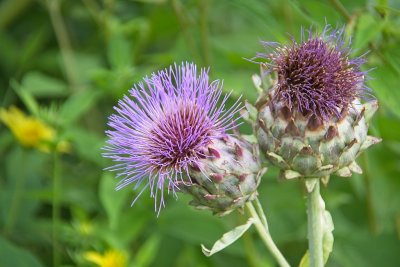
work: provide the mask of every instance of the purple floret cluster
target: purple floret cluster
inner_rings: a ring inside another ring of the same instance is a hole
[[[361,71],[360,67],[365,61],[363,57],[359,57],[351,59],[349,57],[351,50],[344,40],[343,29],[330,31],[329,26],[320,34],[315,34],[310,30],[306,39],[303,31],[301,43],[297,43],[293,38],[291,45],[282,45],[275,43],[263,42],[263,44],[270,53],[260,53],[256,56],[263,59],[267,59],[267,72],[276,72],[277,76],[276,92],[274,96],[277,101],[284,101],[290,110],[294,110],[300,112],[305,115],[311,113],[328,121],[334,115],[339,117],[342,109],[350,106],[354,99],[362,95],[366,88],[364,84],[364,80],[365,72]]]
[[[106,132],[109,138],[104,156],[111,158],[116,164],[108,169],[118,172],[121,180],[116,189],[120,189],[134,182],[135,188],[143,187],[137,197],[147,188],[151,188],[151,197],[155,198],[160,208],[164,205],[163,191],[164,184],[168,184],[168,190],[176,193],[178,182],[187,182],[190,178],[188,174],[190,166],[197,166],[196,162],[201,158],[207,157],[204,148],[215,139],[225,134],[235,123],[234,117],[239,108],[238,102],[226,111],[225,104],[229,95],[222,96],[222,83],[218,80],[210,82],[207,69],[202,69],[198,72],[196,65],[188,63],[182,63],[152,74],[136,85],[120,100],[115,108],[116,113],[110,116],[108,125],[111,129]]]

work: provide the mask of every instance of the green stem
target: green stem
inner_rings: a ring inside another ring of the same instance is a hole
[[[259,215],[262,222],[267,231],[269,231],[269,229],[265,213],[264,212],[261,204],[258,198],[258,196],[255,200],[256,207],[255,205],[256,210]]]
[[[307,193],[308,225],[309,253],[310,253],[310,267],[324,267],[323,252],[323,238],[322,217],[323,213],[322,207],[320,203],[320,182],[318,178],[308,178],[312,183],[311,179],[315,179],[315,184],[311,192]]]
[[[273,256],[281,267],[290,267],[289,263],[286,260],[274,242],[270,234],[267,225],[266,227],[262,221],[262,220],[257,212],[256,208],[254,206],[251,202],[246,202],[246,206],[252,218],[254,218],[255,222],[254,223],[258,233],[266,246],[270,251]],[[265,217],[264,213],[263,211],[261,217]],[[266,220],[265,218],[265,222],[266,224]]]
[[[53,222],[52,233],[53,255],[53,266],[56,267],[60,266],[60,256],[59,251],[58,236],[60,217],[60,204],[61,184],[61,180],[59,160],[58,152],[55,149],[53,152],[53,189],[52,218]]]

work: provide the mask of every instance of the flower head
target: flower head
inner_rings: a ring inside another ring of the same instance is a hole
[[[364,81],[364,72],[360,70],[360,66],[366,61],[361,57],[350,59],[349,56],[351,51],[344,40],[343,29],[331,31],[328,25],[321,34],[314,33],[310,30],[306,39],[303,32],[301,42],[297,43],[293,38],[290,45],[283,46],[275,43],[263,42],[266,48],[274,48],[271,54],[259,53],[257,57],[267,59],[268,72],[276,72],[277,76],[277,89],[274,96],[278,101],[283,100],[290,110],[296,110],[304,115],[311,113],[325,120],[329,120],[332,115],[339,117],[342,109],[350,106],[354,99],[361,95],[365,88]]]
[[[83,257],[88,261],[93,263],[100,267],[123,267],[127,266],[127,259],[126,254],[120,251],[114,250],[109,250],[102,254],[101,254],[95,251],[86,252]]]
[[[281,177],[287,179],[317,177],[321,178],[323,182],[327,183],[331,174],[347,177],[352,175],[352,172],[361,173],[361,169],[355,161],[358,155],[370,146],[379,142],[379,138],[368,136],[368,123],[378,106],[377,101],[373,100],[362,104],[359,99],[367,88],[364,84],[364,73],[360,69],[361,64],[365,61],[362,57],[349,60],[350,51],[343,39],[343,29],[330,32],[328,25],[321,34],[315,34],[310,31],[307,38],[302,37],[302,41],[297,44],[294,40],[290,46],[279,47],[275,44],[265,43],[276,48],[271,54],[259,54],[258,56],[269,60],[266,65],[268,74],[276,74],[273,83],[266,83],[267,79],[258,78],[254,79],[257,88],[262,89],[256,104],[256,108],[258,112],[255,126],[255,130],[260,148],[270,162],[281,169]]]
[[[32,147],[36,148],[41,151],[45,152],[49,152],[51,147],[51,143],[55,141],[56,137],[56,131],[52,128],[40,120],[31,116],[25,115],[22,111],[15,107],[10,107],[8,110],[4,109],[0,109],[0,120],[9,127],[12,132],[16,138],[23,146],[28,147]],[[70,148],[68,143],[64,142],[59,142],[56,147],[57,150],[63,152],[68,152]]]
[[[178,181],[184,181],[188,174],[189,168],[195,166],[199,159],[206,157],[205,148],[213,140],[221,136],[234,125],[233,117],[238,109],[238,104],[225,111],[225,105],[228,95],[224,96],[219,106],[218,102],[222,94],[222,83],[218,80],[209,82],[208,70],[202,68],[198,75],[196,64],[182,63],[152,74],[152,77],[146,77],[129,91],[130,96],[125,95],[115,108],[117,114],[111,115],[108,124],[112,129],[107,131],[109,145],[104,148],[108,151],[104,155],[113,159],[117,164],[109,169],[119,172],[122,179],[116,189],[122,188],[132,183],[136,184],[135,188],[144,184],[142,191],[149,185],[152,197],[160,200],[160,207],[164,205],[163,194],[163,185],[167,184],[169,190],[176,192]]]

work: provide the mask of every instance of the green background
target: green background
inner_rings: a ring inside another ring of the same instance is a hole
[[[168,196],[166,206],[157,219],[153,202],[147,190],[131,209],[130,204],[137,194],[130,187],[116,193],[114,174],[102,170],[112,163],[101,157],[101,148],[104,144],[107,118],[122,95],[143,77],[174,62],[192,61],[201,66],[211,66],[212,79],[223,79],[225,92],[233,90],[232,103],[240,95],[254,104],[257,94],[252,84],[251,75],[259,72],[259,65],[247,61],[263,50],[259,40],[287,43],[291,36],[299,37],[301,27],[323,29],[326,22],[334,26],[346,26],[346,33],[352,36],[353,56],[368,53],[364,70],[372,69],[368,83],[381,106],[371,123],[370,134],[382,137],[383,142],[370,149],[357,160],[365,172],[348,179],[332,177],[328,187],[322,189],[322,194],[333,217],[335,244],[327,266],[400,266],[400,37],[400,1],[329,1],[183,0],[142,0],[138,1],[96,0],[3,0],[0,4],[0,106],[5,107],[15,105],[53,126],[73,146],[69,154],[55,155],[21,147],[4,124],[0,125],[0,267],[39,266],[53,266],[52,215],[54,197],[60,201],[60,220],[57,224],[58,241],[55,250],[60,256],[61,266],[93,266],[83,259],[83,253],[90,250],[102,252],[110,248],[125,250],[129,255],[129,266],[185,266],[276,266],[274,260],[262,245],[254,229],[229,248],[209,258],[201,254],[200,243],[210,247],[223,233],[246,221],[246,217],[237,212],[222,218],[214,217],[208,212],[195,210],[187,204],[190,198],[179,194],[179,199]],[[269,219],[272,236],[293,266],[297,266],[307,247],[306,230],[306,205],[304,189],[298,181],[278,182],[276,168],[270,167],[259,188],[260,198]],[[54,175],[61,183],[61,189],[53,195]],[[82,231],[82,225],[90,225],[91,232]],[[251,128],[245,124],[243,131],[249,133]]]

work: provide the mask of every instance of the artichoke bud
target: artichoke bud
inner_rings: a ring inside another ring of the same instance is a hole
[[[360,70],[360,65],[366,61],[362,58],[349,59],[349,49],[345,47],[342,35],[344,31],[338,31],[328,34],[328,28],[322,34],[318,35],[309,34],[308,40],[304,40],[300,43],[293,42],[290,46],[276,49],[276,44],[263,43],[267,46],[275,47],[273,53],[257,55],[261,58],[269,60],[269,64],[261,63],[262,69],[261,77],[267,76],[274,78],[272,82],[253,76],[253,82],[257,88],[263,88],[255,105],[258,113],[255,125],[255,132],[261,149],[270,162],[281,169],[281,178],[288,179],[307,177],[321,178],[324,183],[328,182],[330,173],[345,177],[351,176],[352,172],[358,173],[362,172],[355,160],[361,152],[373,144],[377,143],[381,140],[367,135],[368,127],[368,122],[378,107],[377,100],[372,100],[363,104],[359,101],[363,93],[367,88],[364,84],[365,73]]]
[[[362,105],[355,99],[350,109],[342,110],[340,118],[332,117],[329,121],[325,121],[310,113],[306,114],[291,110],[281,102],[276,103],[269,98],[262,105],[258,105],[258,115],[256,127],[256,132],[260,147],[269,161],[280,168],[283,178],[290,179],[304,177],[325,177],[333,173],[345,177],[351,176],[351,172],[362,173],[361,169],[355,161],[356,157],[364,150],[373,144],[378,143],[380,139],[367,135],[368,124],[365,115],[367,108],[377,105],[376,101]],[[270,93],[274,94],[274,88]]]
[[[215,139],[209,144],[204,153],[204,157],[200,159],[189,169],[188,174],[190,178],[187,183],[181,183],[178,185],[181,192],[190,194],[194,199],[189,203],[199,209],[205,209],[210,210],[215,214],[222,216],[228,214],[236,209],[242,210],[245,203],[254,199],[257,195],[257,189],[261,178],[265,171],[260,165],[258,147],[242,138],[226,135],[222,137]]]

